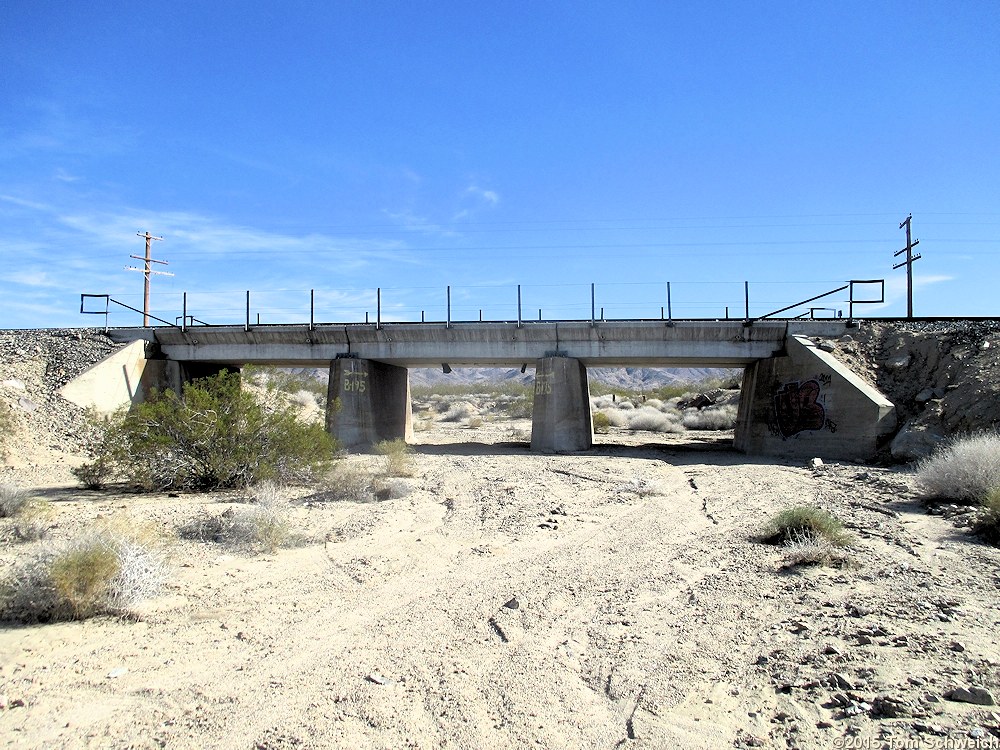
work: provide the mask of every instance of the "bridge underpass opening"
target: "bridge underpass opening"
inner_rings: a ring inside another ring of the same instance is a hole
[[[632,444],[636,442],[702,446],[706,444],[731,446],[743,370],[723,368],[588,368],[589,396],[584,402],[590,407],[595,445]],[[536,401],[536,389],[546,390],[547,384],[535,379],[535,367],[520,369],[449,367],[409,369],[415,442],[437,441],[480,443],[504,442],[529,443],[532,437],[532,416]]]

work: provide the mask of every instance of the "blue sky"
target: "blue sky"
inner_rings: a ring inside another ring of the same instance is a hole
[[[914,265],[916,315],[1000,315],[1000,5],[995,2],[682,3],[662,2],[351,2],[73,3],[38,0],[0,5],[0,252],[2,256],[0,327],[100,325],[102,318],[79,315],[80,293],[100,293],[141,308],[142,275],[124,270],[143,249],[139,229],[165,237],[153,250],[174,275],[153,277],[152,314],[174,321],[187,291],[189,312],[210,323],[242,322],[249,289],[253,321],[307,322],[311,289],[315,291],[317,321],[358,321],[375,314],[375,289],[380,286],[385,320],[444,319],[447,285],[452,286],[452,319],[513,319],[521,283],[523,318],[589,318],[591,282],[607,317],[659,317],[669,280],[674,317],[743,316],[745,280],[755,316],[837,287],[849,279],[886,279],[886,304],[858,308],[856,314],[905,315],[905,273],[891,268],[906,238],[898,225],[910,212],[922,259]],[[811,304],[847,312],[844,292]],[[142,317],[119,308],[111,325],[136,325]]]

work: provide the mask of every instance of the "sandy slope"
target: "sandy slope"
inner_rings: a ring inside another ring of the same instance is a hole
[[[940,516],[927,516],[912,498],[907,475],[888,470],[834,464],[819,471],[749,459],[709,439],[607,436],[591,453],[573,456],[536,456],[510,440],[509,424],[488,423],[478,430],[442,425],[418,435],[417,471],[403,497],[371,503],[310,503],[307,489],[291,500],[303,545],[266,556],[248,557],[208,543],[174,542],[170,588],[134,621],[111,619],[0,629],[0,690],[12,704],[0,713],[0,735],[14,747],[340,748],[832,747],[836,737],[904,738],[982,735],[1000,745],[1000,720],[992,708],[943,700],[952,687],[980,685],[1000,699],[997,550],[980,546]],[[858,536],[854,569],[781,569],[781,551],[752,542],[749,535],[775,510],[800,502],[817,502],[845,518]],[[169,531],[204,507],[221,513],[226,497],[111,497],[51,488],[59,512],[56,539],[100,515],[127,513]],[[1,559],[5,570],[28,546],[6,542]]]

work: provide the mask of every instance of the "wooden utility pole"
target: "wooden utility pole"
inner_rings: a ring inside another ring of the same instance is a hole
[[[139,231],[136,235],[145,238],[145,256],[129,255],[132,258],[144,261],[144,268],[127,267],[125,269],[144,273],[143,327],[148,327],[150,310],[150,278],[152,274],[173,276],[172,273],[152,270],[151,264],[156,263],[167,265],[168,261],[156,260],[151,257],[151,242],[155,240],[162,241],[162,237],[153,236],[149,231],[143,232]]]
[[[913,318],[913,287],[912,266],[913,262],[923,257],[919,254],[914,255],[912,251],[915,246],[919,244],[919,240],[912,240],[911,235],[911,229],[912,213],[899,225],[900,230],[905,227],[906,233],[906,247],[896,252],[894,258],[906,252],[906,260],[899,263],[893,266],[894,270],[899,268],[905,265],[907,270],[907,318]]]

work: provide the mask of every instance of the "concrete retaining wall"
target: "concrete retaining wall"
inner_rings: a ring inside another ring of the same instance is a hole
[[[874,456],[896,427],[895,406],[875,389],[863,381],[830,354],[817,348],[811,340],[798,336],[789,336],[786,345],[786,356],[761,360],[746,367],[734,442],[737,449],[750,454],[865,460]]]
[[[152,387],[162,387],[167,380],[166,360],[146,360],[146,341],[137,340],[99,362],[63,386],[58,393],[69,401],[81,407],[92,409],[101,415],[108,415],[122,407],[127,407],[142,401]]]

